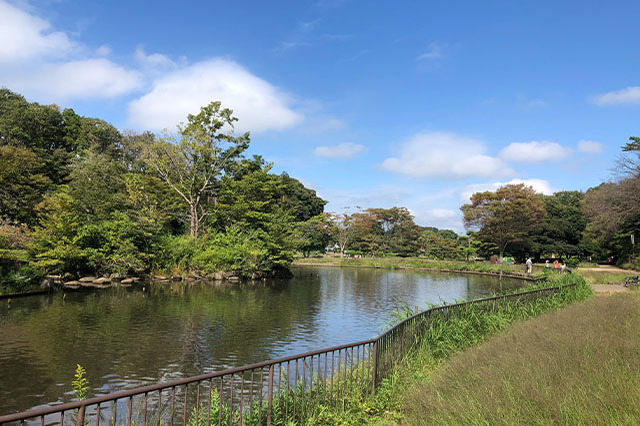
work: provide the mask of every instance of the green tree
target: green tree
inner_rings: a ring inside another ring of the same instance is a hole
[[[11,146],[0,146],[0,217],[5,217],[13,221],[27,224],[31,226],[35,224],[36,218],[33,212],[35,207],[42,199],[45,192],[50,186],[51,182],[44,172],[44,166],[36,154],[27,149]]]
[[[222,108],[220,102],[213,102],[201,109],[200,113],[196,115],[188,114],[188,124],[179,126],[177,136],[167,136],[161,141],[152,144],[147,151],[148,162],[157,175],[185,200],[187,206],[191,237],[196,240],[201,231],[202,223],[211,212],[209,208],[215,196],[216,184],[228,163],[238,158],[248,146],[250,140],[248,132],[240,136],[233,136],[233,125],[237,120],[230,109]]]
[[[331,216],[327,213],[322,213],[302,222],[298,222],[297,225],[299,236],[301,240],[299,249],[303,254],[303,256],[308,257],[311,251],[322,251],[328,246],[330,239],[329,231],[331,224]]]
[[[65,109],[62,113],[65,124],[64,130],[65,134],[64,138],[68,146],[72,146],[76,152],[83,152],[88,150],[107,155],[118,160],[123,160],[122,134],[112,125],[100,119],[85,117],[77,115],[73,109]]]
[[[423,231],[421,235],[418,238],[419,249],[422,254],[429,258],[444,260],[445,259],[457,259],[461,258],[463,253],[462,248],[458,243],[457,234],[450,230],[435,231],[427,229]],[[452,237],[451,233],[455,236],[456,237]]]
[[[29,150],[36,154],[44,166],[44,172],[51,181],[56,184],[62,184],[67,172],[66,167],[72,157],[74,147],[65,136],[65,121],[57,106],[53,105],[47,106],[27,102],[24,97],[7,89],[0,88],[0,146],[11,146]]]
[[[541,198],[533,189],[522,184],[512,184],[503,186],[494,192],[489,191],[476,193],[471,196],[471,203],[460,206],[464,216],[464,224],[467,229],[479,229],[479,238],[497,244],[500,258],[502,258],[508,244],[522,240],[540,221],[545,215],[544,205]]]
[[[76,159],[71,166],[67,193],[72,198],[78,212],[88,221],[104,220],[110,217],[113,211],[123,210],[127,208],[124,175],[126,171],[123,165],[105,154],[90,149],[83,156]]]
[[[547,214],[530,233],[531,247],[533,252],[540,256],[548,257],[553,254],[565,257],[572,256],[579,256],[583,254],[582,237],[587,225],[587,219],[582,206],[584,195],[581,191],[561,191],[549,196],[543,196],[543,200]]]
[[[400,249],[406,241],[406,233],[411,231],[412,226],[414,226],[413,217],[409,211],[403,207],[393,207],[388,209],[378,208],[374,208],[365,210],[378,225],[379,230],[380,248],[383,256],[386,255],[390,247],[394,246]],[[399,231],[405,231],[404,233]]]

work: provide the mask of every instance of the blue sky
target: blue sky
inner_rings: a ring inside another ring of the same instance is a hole
[[[23,94],[30,100],[74,108],[79,114],[103,118],[123,130],[170,130],[189,113],[214,99],[233,109],[240,120],[238,129],[252,131],[251,151],[275,163],[275,171],[286,171],[330,201],[326,210],[339,211],[346,206],[376,207],[407,206],[420,224],[463,230],[459,208],[473,191],[497,188],[502,183],[523,181],[544,193],[568,189],[584,190],[610,178],[616,156],[630,135],[640,135],[640,34],[637,23],[640,2],[539,1],[523,2],[407,2],[338,0],[253,2],[95,2],[64,0],[0,1],[0,85]]]

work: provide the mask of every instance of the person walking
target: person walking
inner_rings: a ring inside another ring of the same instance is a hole
[[[557,273],[559,270],[559,266],[560,266],[558,261],[556,258],[553,263],[554,267]]]
[[[526,262],[527,268],[527,272],[530,276],[532,273],[532,259],[529,257]]]

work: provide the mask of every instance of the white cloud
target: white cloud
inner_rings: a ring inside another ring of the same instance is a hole
[[[31,58],[44,56],[49,57],[60,57],[72,50],[75,46],[65,33],[52,31],[50,23],[38,17],[29,14],[11,5],[4,1],[0,0],[0,63],[11,63],[22,62]]]
[[[150,92],[129,104],[129,122],[137,127],[152,130],[171,129],[180,122],[185,121],[188,113],[196,113],[203,106],[214,100],[220,100],[224,106],[234,110],[234,115],[238,117],[237,129],[258,132],[273,129],[278,130],[291,127],[303,121],[303,115],[289,107],[291,97],[269,83],[252,74],[237,63],[220,58],[198,63],[169,73],[155,82]]]
[[[595,141],[583,140],[578,142],[578,149],[580,152],[589,153],[598,153],[602,152],[602,144]]]
[[[437,42],[431,42],[429,45],[427,50],[418,56],[418,60],[436,60],[442,58],[444,55],[446,46],[444,44]]]
[[[544,161],[553,161],[565,158],[570,154],[570,149],[562,147],[559,143],[544,141],[534,141],[523,143],[515,142],[502,149],[499,156],[506,161],[525,163],[536,163]]]
[[[463,232],[462,219],[462,215],[460,211],[442,208],[434,208],[432,209],[416,209],[418,210],[411,209],[415,222],[422,226],[432,226],[441,229],[451,229],[459,233]]]
[[[135,58],[138,63],[144,67],[161,68],[175,68],[176,63],[167,56],[157,53],[147,55],[142,47],[138,46],[134,54]]]
[[[53,31],[50,23],[41,18],[28,13],[0,0],[0,64],[0,81],[3,85],[29,97],[36,98],[41,102],[59,102],[71,99],[108,98],[126,94],[142,86],[142,75],[138,72],[112,62],[104,58],[92,58],[87,56],[107,56],[111,49],[106,45],[93,50],[74,42],[63,32]]]
[[[111,47],[107,45],[103,45],[96,49],[96,54],[100,56],[108,56],[112,51]]]
[[[591,102],[600,106],[612,105],[627,104],[640,104],[640,86],[631,86],[620,90],[609,92],[592,97]]]
[[[67,62],[59,64],[43,64],[37,71],[16,76],[9,79],[9,83],[20,91],[43,100],[54,102],[70,99],[95,98],[110,98],[128,93],[142,86],[142,77],[140,73],[121,67],[106,59],[101,58]]]
[[[322,157],[333,158],[348,158],[352,157],[366,149],[367,148],[363,145],[352,143],[343,143],[338,145],[332,146],[319,146],[313,151],[314,155]]]
[[[547,180],[539,179],[513,179],[507,182],[492,182],[468,185],[464,187],[460,193],[460,199],[465,202],[469,201],[472,194],[477,192],[494,191],[503,186],[509,184],[520,184],[522,183],[533,188],[536,192],[551,196],[556,191]]]
[[[386,158],[381,165],[384,170],[422,178],[429,177],[438,177],[448,179],[455,179],[473,177],[489,177],[500,178],[514,175],[514,171],[502,160],[485,154],[485,144],[478,140],[464,137],[451,133],[441,132],[419,133],[403,144],[399,158]]]

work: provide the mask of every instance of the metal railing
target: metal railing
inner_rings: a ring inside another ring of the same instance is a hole
[[[546,288],[430,308],[400,322],[377,338],[333,347],[188,378],[133,389],[73,402],[7,415],[0,417],[0,424],[81,425],[119,425],[176,424],[200,426],[205,425],[261,425],[284,424],[290,420],[302,422],[317,415],[322,406],[344,407],[350,397],[372,395],[380,381],[387,377],[397,363],[434,332],[434,325],[468,309],[494,311],[502,304],[526,302],[576,286],[572,285]]]

